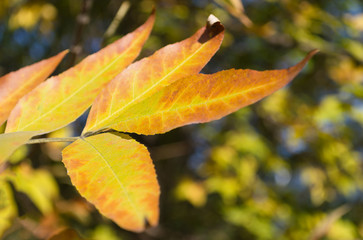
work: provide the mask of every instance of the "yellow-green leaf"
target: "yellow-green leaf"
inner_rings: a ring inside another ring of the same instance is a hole
[[[202,123],[218,119],[239,109],[255,102],[283,87],[294,78],[307,62],[317,51],[312,51],[298,64],[288,69],[264,71],[246,70],[238,70],[232,69],[208,75],[200,74],[187,77],[176,82],[163,89],[149,98],[137,104],[114,120],[115,124],[108,127],[124,132],[131,132],[141,134],[154,134],[163,133],[180,126],[193,123]]]
[[[12,224],[12,220],[16,215],[17,213],[16,204],[13,198],[11,189],[9,185],[4,178],[1,178],[0,181],[0,238],[1,238],[3,234]]]
[[[21,98],[29,92],[48,77],[54,70],[58,65],[65,55],[67,54],[68,50],[66,50],[51,58],[50,58],[20,69],[16,71],[9,73],[4,76],[0,77],[0,125],[5,122],[9,115],[11,111],[15,106],[19,99]]]
[[[15,175],[9,175],[8,179],[12,181],[17,191],[25,193],[32,201],[39,210],[44,214],[50,213],[53,209],[53,201],[58,195],[58,186],[54,178],[48,171],[41,169],[32,169],[28,164],[22,164],[13,171]]]
[[[10,133],[0,134],[0,165],[4,163],[11,154],[18,148],[22,145],[26,143],[30,138],[41,133],[42,132],[36,131],[31,131],[27,132],[16,132]]]
[[[89,107],[104,85],[112,79],[133,61],[138,55],[144,43],[148,38],[154,22],[155,14],[153,13],[145,23],[133,32],[127,35],[98,52],[85,58],[82,62],[59,75],[51,78],[36,88],[29,94],[22,98],[11,113],[7,125],[6,132],[42,130],[44,132],[48,132],[59,129],[75,120]]]
[[[134,231],[141,231],[145,229],[146,220],[151,226],[155,226],[158,222],[158,200],[160,192],[156,177],[156,174],[148,151],[145,146],[131,139],[127,139],[108,133],[106,133],[77,140],[63,150],[63,161],[66,167],[72,182],[83,197],[95,205],[102,214],[111,219],[123,228]]]
[[[107,127],[113,124],[115,119],[131,108],[137,103],[150,96],[161,89],[179,79],[199,72],[206,64],[219,48],[224,36],[224,28],[216,18],[211,15],[206,26],[200,29],[191,37],[183,41],[165,47],[155,52],[152,56],[143,59],[131,65],[107,85],[96,99],[93,104],[86,126],[83,132],[94,131]]]

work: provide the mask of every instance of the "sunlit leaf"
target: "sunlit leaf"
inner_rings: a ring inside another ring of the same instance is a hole
[[[65,55],[67,54],[68,50],[66,50],[51,58],[50,58],[20,69],[16,71],[9,73],[4,76],[0,77],[0,126],[7,119],[11,111],[15,106],[19,99],[21,98],[43,81],[51,74],[58,65]]]
[[[53,201],[58,195],[58,186],[55,180],[51,174],[47,171],[42,169],[33,169],[29,166],[25,164],[22,164],[14,170],[15,175],[11,175],[9,178],[15,186],[16,190],[25,193],[32,201],[39,210],[44,214],[51,212],[53,209]]]
[[[97,98],[93,104],[86,126],[83,132],[92,131],[107,127],[115,123],[115,119],[129,110],[137,103],[148,97],[152,94],[181,78],[198,73],[206,64],[219,48],[224,36],[224,27],[212,14],[206,26],[200,29],[192,36],[185,40],[165,47],[156,52],[151,56],[134,63],[109,83]]]
[[[194,181],[190,179],[183,179],[179,184],[175,190],[175,194],[178,199],[182,200],[186,200],[196,207],[201,207],[205,205],[207,195],[206,190],[202,183]]]
[[[0,165],[19,147],[24,144],[32,137],[36,135],[42,133],[38,131],[31,131],[29,132],[18,132],[10,133],[0,134]]]
[[[145,229],[145,222],[148,222],[151,226],[155,226],[158,221],[158,199],[160,191],[156,178],[155,170],[146,147],[131,139],[125,139],[109,133],[106,133],[77,140],[63,150],[63,161],[66,167],[72,182],[83,197],[94,204],[101,213],[114,221],[120,226],[126,229],[134,231],[141,231]]]
[[[12,221],[10,220],[15,217],[17,213],[16,204],[13,198],[11,189],[9,185],[6,181],[5,179],[0,179],[0,237],[3,235],[4,231],[12,225]]]
[[[152,14],[144,25],[98,52],[84,59],[81,63],[59,75],[51,78],[33,90],[32,92],[21,99],[9,117],[6,132],[23,131],[41,130],[45,132],[56,130],[66,125],[75,120],[89,107],[104,85],[112,79],[133,61],[138,55],[144,43],[147,39],[154,23],[155,14]]]
[[[281,70],[260,71],[248,70],[238,70],[232,69],[208,75],[200,74],[184,78],[166,87],[147,99],[137,104],[114,120],[108,127],[124,132],[131,132],[141,134],[155,134],[167,132],[177,127],[193,123],[202,123],[218,119],[235,111],[243,107],[253,103],[271,94],[284,86],[294,78],[307,62],[317,51],[314,51],[308,54],[306,58],[296,65],[290,68]]]

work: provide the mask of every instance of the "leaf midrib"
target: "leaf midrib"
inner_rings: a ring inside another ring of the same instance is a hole
[[[193,108],[202,105],[206,104],[209,105],[219,101],[222,101],[230,99],[250,92],[267,86],[275,84],[277,82],[268,82],[268,83],[252,88],[247,89],[240,92],[235,93],[228,95],[223,96],[221,97],[213,98],[212,100],[201,102],[195,104],[191,104],[182,106],[175,108],[170,108],[166,110],[155,112],[151,114],[141,115],[143,116],[137,116],[133,118],[129,118],[110,126],[110,127],[115,126],[120,123],[135,120],[142,118],[151,117],[157,115],[163,115],[164,113],[171,112],[178,112],[184,109],[189,108]],[[174,102],[173,105],[175,104]]]
[[[142,219],[144,216],[144,214],[138,210],[138,209],[134,203],[131,199],[126,188],[122,182],[121,182],[116,173],[112,167],[108,162],[105,156],[90,142],[85,139],[87,138],[81,138],[82,140],[90,145],[100,157],[104,162],[108,168],[109,168],[112,173],[114,177],[117,181],[119,185],[131,206],[135,211]]]

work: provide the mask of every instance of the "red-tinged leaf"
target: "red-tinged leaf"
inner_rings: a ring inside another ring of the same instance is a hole
[[[145,146],[131,139],[127,139],[108,133],[106,133],[77,140],[63,150],[63,161],[66,167],[72,182],[83,197],[95,205],[102,214],[111,219],[120,226],[126,229],[139,232],[144,230],[146,221],[152,226],[157,225],[159,216],[158,209],[158,200],[160,192],[156,177],[156,174],[148,151]]]
[[[145,23],[133,32],[127,35],[98,52],[85,58],[81,63],[59,75],[49,79],[19,101],[15,108],[11,113],[7,125],[6,132],[22,131],[41,130],[44,132],[49,132],[60,128],[76,120],[91,104],[102,88],[136,58],[149,35],[155,20],[154,12]]]
[[[0,165],[4,163],[11,154],[18,148],[22,145],[26,143],[30,138],[41,133],[42,132],[36,131],[32,131],[28,132],[16,132],[10,133],[0,134]]]
[[[208,75],[200,74],[184,78],[165,88],[151,97],[137,104],[115,120],[116,124],[108,127],[124,132],[130,132],[149,135],[154,134],[163,133],[180,126],[193,123],[201,123],[215,120],[234,112],[243,107],[251,104],[271,94],[284,86],[292,80],[301,70],[307,62],[317,51],[312,51],[298,64],[288,69],[264,71],[246,70],[238,70],[232,69]]]
[[[199,72],[206,64],[219,48],[224,36],[224,27],[212,14],[206,26],[197,31],[194,35],[185,40],[165,47],[159,50],[149,57],[141,60],[131,65],[124,71],[109,83],[102,91],[93,104],[86,126],[83,132],[94,131],[105,128],[114,123],[114,119],[123,114],[139,102],[168,85],[179,79]]]
[[[48,77],[54,70],[58,65],[65,55],[67,54],[68,50],[66,50],[51,58],[50,58],[20,69],[16,71],[9,73],[4,76],[0,78],[0,125],[5,122],[9,115],[11,111],[19,100],[21,98],[33,89]]]

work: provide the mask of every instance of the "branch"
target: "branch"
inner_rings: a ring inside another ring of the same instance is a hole
[[[130,7],[130,2],[128,1],[126,1],[121,4],[121,5],[113,20],[106,31],[104,35],[104,39],[106,39],[112,36],[113,36],[120,24],[123,19],[128,11]]]
[[[83,0],[81,11],[78,15],[77,18],[77,24],[75,28],[76,30],[74,41],[71,47],[71,58],[69,62],[70,67],[72,67],[75,63],[78,57],[82,51],[82,37],[84,28],[90,21],[89,12],[91,8],[93,0]]]

